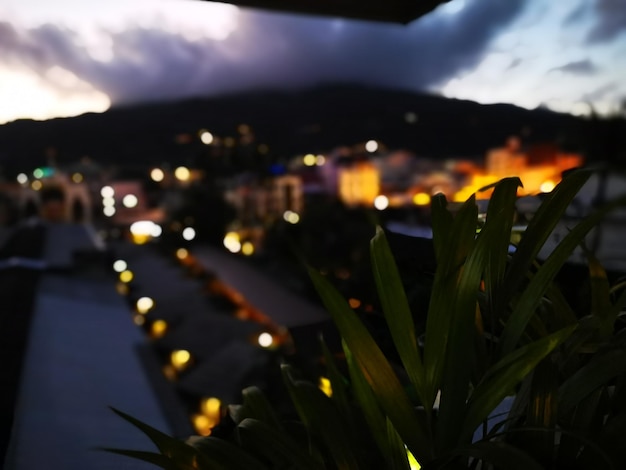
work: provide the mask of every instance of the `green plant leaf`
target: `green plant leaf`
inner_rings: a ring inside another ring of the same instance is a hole
[[[386,429],[386,422],[387,418],[380,407],[375,395],[360,369],[347,345],[344,340],[343,347],[345,353],[352,386],[352,392],[359,406],[368,425],[371,434],[383,455],[389,460],[393,458],[391,449],[389,445]]]
[[[508,353],[514,348],[523,334],[528,322],[533,315],[542,297],[548,289],[557,273],[589,231],[596,226],[605,215],[616,208],[626,204],[626,195],[605,205],[584,219],[573,228],[553,251],[531,280],[528,286],[519,298],[509,319],[506,323],[501,338],[501,353]]]
[[[343,339],[354,356],[365,377],[375,394],[380,405],[391,420],[406,444],[418,460],[423,461],[429,460],[433,450],[428,432],[424,423],[419,421],[412,404],[398,379],[384,355],[365,327],[344,299],[330,283],[314,270],[309,267],[309,274],[326,308],[332,317]]]
[[[292,367],[284,363],[281,368],[285,382],[293,403],[301,419],[312,434],[321,440],[338,467],[347,470],[359,470],[358,456],[353,453],[356,448],[353,438],[333,401],[311,383],[294,379]]]
[[[262,456],[264,460],[272,462],[272,468],[291,468],[305,470],[320,470],[324,468],[322,464],[316,461],[283,431],[280,431],[269,425],[256,419],[246,418],[238,426],[242,447],[247,450],[250,454],[257,456]]]
[[[177,439],[171,437],[141,421],[119,410],[111,408],[115,413],[142,431],[157,447],[163,455],[172,459],[181,465],[191,465],[197,461],[198,454],[194,448]]]
[[[183,465],[177,463],[168,457],[164,455],[156,453],[143,451],[119,449],[107,448],[102,448],[104,451],[121,455],[143,461],[154,465],[165,470],[193,470],[198,467],[193,467],[190,465]]]
[[[605,270],[594,255],[587,249],[583,242],[582,247],[588,262],[590,287],[591,291],[591,314],[595,316],[599,319],[599,326],[601,338],[606,338],[610,336],[613,330],[613,324],[615,320],[612,316],[612,307],[610,295],[610,287],[607,275]]]
[[[431,198],[431,216],[433,232],[433,243],[437,262],[440,263],[444,255],[448,248],[447,243],[447,239],[451,231],[453,223],[453,216],[447,209],[447,200],[443,194],[437,194]]]
[[[536,366],[542,360],[571,335],[576,328],[575,324],[513,351],[503,358],[488,371],[483,380],[477,386],[469,399],[467,414],[462,429],[462,436],[471,436],[480,424],[489,414]]]
[[[420,352],[417,343],[413,319],[399,272],[384,233],[381,227],[377,227],[376,234],[371,240],[370,249],[372,268],[378,294],[386,321],[391,333],[394,343],[408,376],[415,388],[418,395],[423,403],[424,395],[424,388],[423,365]]]
[[[332,392],[332,400],[335,401],[343,415],[350,419],[352,412],[349,401],[346,380],[341,373],[338,368],[331,352],[323,339],[320,340],[323,354],[325,361],[328,377],[331,384]]]
[[[242,391],[243,405],[238,409],[236,414],[233,418],[237,424],[247,418],[253,418],[263,422],[277,430],[283,430],[283,427],[270,404],[262,391],[257,386],[251,386],[246,388]]]
[[[502,294],[501,289],[505,273],[506,265],[509,255],[508,250],[511,239],[511,233],[514,221],[518,187],[522,186],[520,179],[516,177],[501,180],[496,185],[488,206],[485,226],[483,231],[488,230],[494,232],[490,239],[491,246],[488,255],[488,260],[485,272],[485,281],[489,315],[491,323],[491,332],[495,331],[495,323],[497,319],[492,317],[498,312],[497,308],[503,303],[498,299]]]
[[[477,206],[473,195],[463,205],[455,217],[448,233],[438,233],[435,226],[433,235],[444,239],[445,249],[438,260],[438,264],[434,279],[427,318],[424,353],[424,370],[425,382],[423,395],[425,408],[431,408],[440,387],[446,358],[450,335],[456,310],[458,279],[464,261],[473,246],[476,234],[477,214]]]
[[[471,457],[491,464],[498,468],[510,470],[544,470],[544,467],[525,452],[518,448],[506,443],[498,441],[482,441],[474,443],[470,446],[461,448],[455,451],[453,455]]]
[[[544,200],[530,221],[513,255],[505,277],[502,300],[506,301],[518,290],[528,271],[543,246],[565,212],[568,206],[591,175],[590,170],[577,170],[566,176]]]
[[[491,214],[478,236],[463,265],[455,291],[456,301],[453,306],[454,311],[450,331],[441,391],[441,398],[437,431],[438,449],[442,451],[458,445],[459,435],[463,440],[469,437],[461,435],[461,427],[454,425],[464,418],[472,368],[476,369],[474,344],[477,331],[475,322],[479,288],[485,272],[491,270],[492,288],[496,289],[502,275],[507,256],[513,217],[513,211],[516,193],[519,181],[516,177],[497,182]]]
[[[196,436],[192,439],[188,439],[188,444],[199,452],[206,464],[203,468],[214,470],[246,470],[252,468],[262,470],[269,469],[266,465],[256,458],[246,452],[243,448],[224,439],[208,436],[204,437]]]
[[[559,403],[560,413],[565,414],[570,413],[580,401],[599,387],[606,385],[611,379],[620,375],[626,373],[626,351],[622,348],[614,348],[601,353],[596,354],[590,361],[562,384],[559,390]]]
[[[410,470],[406,447],[390,420],[386,417],[386,427],[388,443],[388,446],[390,450],[390,463],[389,470]]]

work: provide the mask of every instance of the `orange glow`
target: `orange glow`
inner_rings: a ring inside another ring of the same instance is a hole
[[[355,309],[361,306],[361,301],[357,299],[353,298],[350,298],[349,300],[349,304],[351,308]]]

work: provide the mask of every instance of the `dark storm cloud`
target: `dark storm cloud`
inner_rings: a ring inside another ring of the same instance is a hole
[[[596,23],[589,33],[588,37],[589,43],[598,43],[610,41],[626,30],[626,4],[624,0],[595,0],[594,8],[597,19]]]
[[[568,73],[576,75],[591,75],[595,74],[598,70],[592,61],[588,59],[583,60],[570,62],[561,66],[557,67],[551,69],[550,72],[557,71]]]
[[[11,61],[27,67],[43,75],[48,68],[55,65],[65,68],[110,96],[113,103],[123,103],[174,98],[255,88],[298,87],[329,81],[351,81],[412,89],[426,89],[442,83],[466,70],[470,70],[480,62],[491,40],[519,14],[524,4],[523,0],[473,0],[457,15],[430,14],[408,26],[385,25],[363,22],[263,13],[241,10],[238,29],[224,41],[205,39],[192,41],[174,33],[155,29],[134,28],[118,33],[110,33],[114,58],[108,62],[96,61],[79,42],[73,32],[50,24],[35,29],[18,31],[7,23],[0,23],[0,60]]]

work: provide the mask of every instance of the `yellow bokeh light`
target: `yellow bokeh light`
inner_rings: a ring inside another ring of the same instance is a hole
[[[556,185],[553,181],[549,180],[547,180],[540,185],[540,191],[543,193],[548,193],[552,191],[555,187]]]
[[[221,411],[221,401],[217,398],[213,397],[209,397],[202,400],[200,406],[202,414],[210,418],[219,418]]]
[[[332,395],[332,388],[331,383],[329,379],[325,377],[320,377],[318,385],[318,387],[323,393],[329,397],[333,396]]]
[[[179,248],[176,252],[176,256],[179,260],[183,260],[187,258],[189,255],[189,253],[187,249],[183,248]]]
[[[305,166],[313,166],[316,164],[317,158],[315,155],[311,154],[308,154],[303,157],[303,162]]]
[[[366,142],[365,147],[366,151],[373,153],[377,151],[379,147],[378,142],[374,140],[370,140]]]
[[[127,284],[121,283],[117,283],[116,286],[116,291],[117,291],[119,295],[126,295],[129,293],[129,289]]]
[[[355,309],[361,306],[361,301],[358,299],[354,298],[350,298],[349,300],[349,304],[351,308]]]
[[[160,338],[165,335],[166,331],[167,333],[168,326],[167,322],[163,320],[157,320],[152,323],[151,328],[151,335],[155,338]]]
[[[143,326],[145,323],[145,319],[143,316],[139,315],[135,315],[133,318],[133,322],[138,326]]]
[[[145,314],[149,312],[154,306],[154,302],[152,298],[148,297],[142,297],[137,300],[136,304],[136,308],[137,312],[141,314]]]
[[[241,250],[242,246],[238,232],[228,232],[225,236],[223,242],[224,246],[232,253],[237,253]]]
[[[155,168],[151,170],[150,176],[152,180],[156,182],[160,182],[163,181],[165,175],[164,174],[163,170],[159,168]]]
[[[247,241],[242,244],[241,249],[241,250],[244,255],[249,256],[253,254],[254,252],[254,246],[251,242]]]
[[[36,191],[38,191],[42,189],[43,185],[41,181],[37,180],[36,180],[31,183],[31,188]]]
[[[121,272],[119,277],[120,281],[125,283],[129,283],[133,280],[134,276],[133,272],[129,270],[126,270]]]
[[[422,193],[416,193],[413,197],[413,201],[415,205],[422,206],[430,204],[431,198],[429,194],[421,192]]]
[[[193,424],[196,431],[200,436],[207,436],[211,434],[211,430],[213,426],[210,419],[206,416],[202,414],[197,414],[192,417]]]
[[[175,350],[171,353],[170,360],[171,358],[171,363],[174,368],[179,371],[184,370],[188,366],[191,359],[191,355],[189,351],[185,350]]]
[[[266,332],[262,332],[258,337],[258,343],[261,347],[268,348],[272,346],[274,342],[274,340],[271,334]]]
[[[214,137],[212,133],[208,131],[204,130],[200,132],[200,138],[202,142],[206,145],[210,145],[214,141]]]
[[[191,173],[189,169],[183,166],[176,168],[174,174],[176,178],[180,181],[187,181],[191,178]]]
[[[72,181],[77,184],[82,182],[83,180],[83,175],[80,173],[74,173],[72,176]]]
[[[374,203],[374,207],[379,210],[383,210],[387,208],[389,205],[389,199],[386,197],[388,196],[380,195],[375,198]]]

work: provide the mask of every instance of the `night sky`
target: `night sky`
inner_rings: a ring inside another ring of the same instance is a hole
[[[626,0],[454,0],[408,26],[341,19],[264,12],[223,4],[184,0],[104,0],[99,2],[79,0],[2,0],[0,4],[0,123],[23,117],[41,119],[105,110],[112,105],[216,95],[250,89],[295,89],[322,83],[341,81],[428,92],[486,103],[504,102],[532,108],[542,105],[555,110],[581,114],[590,112],[590,106],[602,114],[614,112],[626,95]]]

